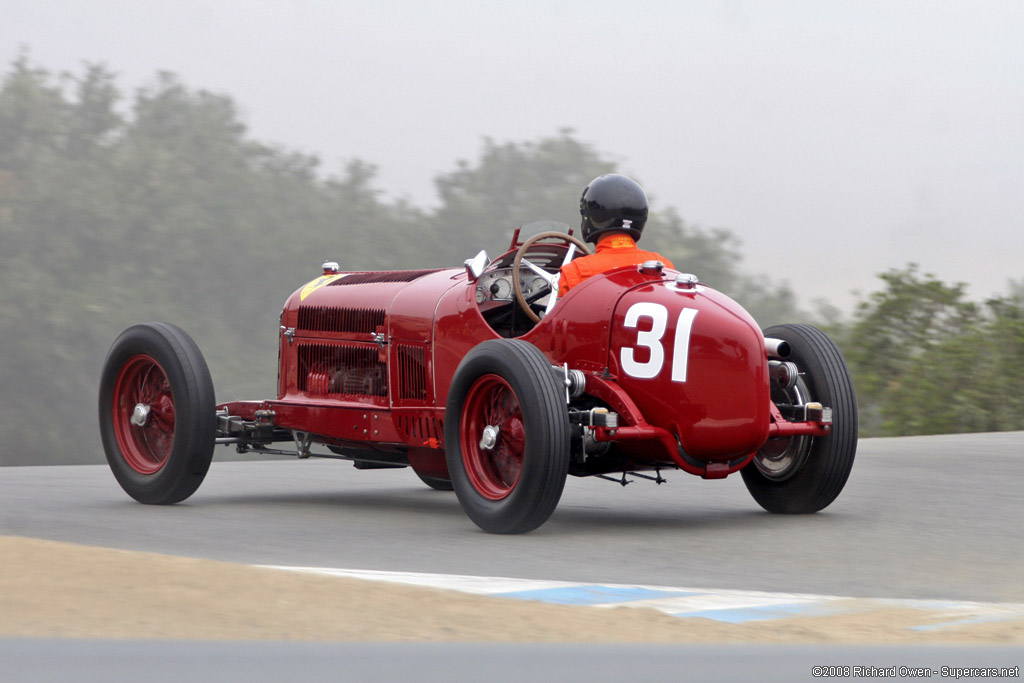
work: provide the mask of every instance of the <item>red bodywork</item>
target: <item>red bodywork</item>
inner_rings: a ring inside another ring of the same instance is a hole
[[[771,435],[824,434],[821,423],[790,424],[780,419],[771,401],[765,341],[754,320],[733,300],[703,285],[676,282],[675,270],[644,272],[633,265],[590,278],[563,297],[551,312],[520,338],[533,344],[553,363],[584,372],[586,400],[619,414],[617,428],[592,428],[595,442],[612,442],[633,469],[676,467],[707,478],[723,477],[742,468]],[[425,271],[356,272],[323,277],[295,292],[286,302],[281,317],[279,385],[277,400],[223,404],[229,414],[252,420],[258,411],[272,411],[274,426],[306,434],[344,454],[386,454],[409,464],[425,476],[446,477],[443,424],[449,384],[462,358],[480,342],[501,337],[482,314],[497,302],[477,300],[477,286],[463,268]],[[509,263],[509,253],[491,265]]]

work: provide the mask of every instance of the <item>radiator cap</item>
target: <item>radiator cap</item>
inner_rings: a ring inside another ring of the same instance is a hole
[[[649,275],[660,275],[663,271],[665,267],[661,261],[655,260],[644,261],[639,270],[642,274]]]
[[[696,275],[689,273],[685,273],[677,276],[674,282],[679,289],[694,289],[700,280]]]

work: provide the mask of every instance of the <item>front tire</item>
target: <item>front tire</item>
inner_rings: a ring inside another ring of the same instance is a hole
[[[535,346],[521,340],[500,339],[483,342],[465,356],[454,375],[446,407],[445,436],[447,465],[457,497],[470,519],[486,532],[507,534],[528,532],[542,525],[553,513],[563,491],[569,464],[569,426],[563,390],[558,383],[546,358]]]
[[[777,402],[800,404],[816,401],[833,410],[831,431],[824,437],[799,436],[782,439],[770,439],[747,466],[740,472],[751,495],[765,510],[775,513],[803,514],[817,512],[831,504],[843,489],[853,465],[858,439],[858,417],[856,395],[846,364],[837,347],[821,330],[807,325],[779,325],[764,330],[764,336],[782,339],[788,342],[792,350],[790,358],[800,368],[801,376],[796,387],[786,392],[773,385],[771,398]]]
[[[128,328],[116,339],[108,353],[101,376],[99,399],[99,418],[102,441],[108,462],[117,481],[132,498],[146,504],[173,504],[188,498],[201,484],[211,463],[216,435],[216,409],[213,385],[207,365],[195,342],[181,328],[165,323],[148,323]]]

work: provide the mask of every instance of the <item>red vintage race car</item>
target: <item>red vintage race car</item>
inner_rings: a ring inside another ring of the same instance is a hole
[[[652,262],[617,269],[588,279],[556,302],[559,267],[588,248],[568,231],[546,231],[522,240],[517,228],[508,251],[492,262],[483,251],[460,268],[342,273],[335,263],[324,263],[322,274],[290,295],[281,314],[277,397],[273,399],[215,404],[211,377],[198,347],[182,329],[166,323],[139,324],[124,331],[111,346],[102,372],[99,405],[102,440],[112,472],[128,494],[142,503],[171,504],[188,498],[203,481],[217,443],[245,452],[340,458],[353,461],[356,468],[411,467],[429,487],[454,491],[465,512],[483,530],[498,533],[529,532],[544,523],[556,508],[568,475],[606,478],[625,484],[632,476],[663,483],[662,471],[677,469],[713,480],[739,471],[756,502],[772,513],[810,513],[828,506],[842,490],[853,463],[857,442],[857,402],[844,359],[825,333],[806,325],[780,325],[763,331],[739,304],[688,275]]]

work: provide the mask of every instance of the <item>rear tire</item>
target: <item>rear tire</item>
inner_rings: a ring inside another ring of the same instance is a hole
[[[445,436],[447,465],[456,494],[464,510],[474,523],[487,532],[509,534],[527,532],[537,528],[549,518],[559,501],[567,476],[570,453],[568,420],[563,389],[558,383],[546,358],[535,346],[521,340],[501,339],[482,342],[463,358],[453,378],[446,407]]]
[[[832,408],[832,428],[824,438],[803,436],[769,440],[750,463],[740,471],[745,484],[756,501],[768,512],[797,514],[818,512],[829,505],[842,491],[853,465],[858,439],[858,417],[856,395],[845,361],[835,344],[820,329],[805,325],[779,325],[764,330],[764,336],[782,339],[790,343],[792,351],[790,358],[800,368],[801,376],[797,387],[786,394],[773,385],[773,400],[800,403],[815,401]]]
[[[147,504],[173,504],[188,498],[201,484],[211,463],[216,435],[216,408],[213,385],[207,365],[195,342],[181,328],[165,323],[147,323],[128,328],[116,339],[108,353],[102,372],[99,396],[99,418],[102,441],[108,462],[117,481],[132,498]]]

